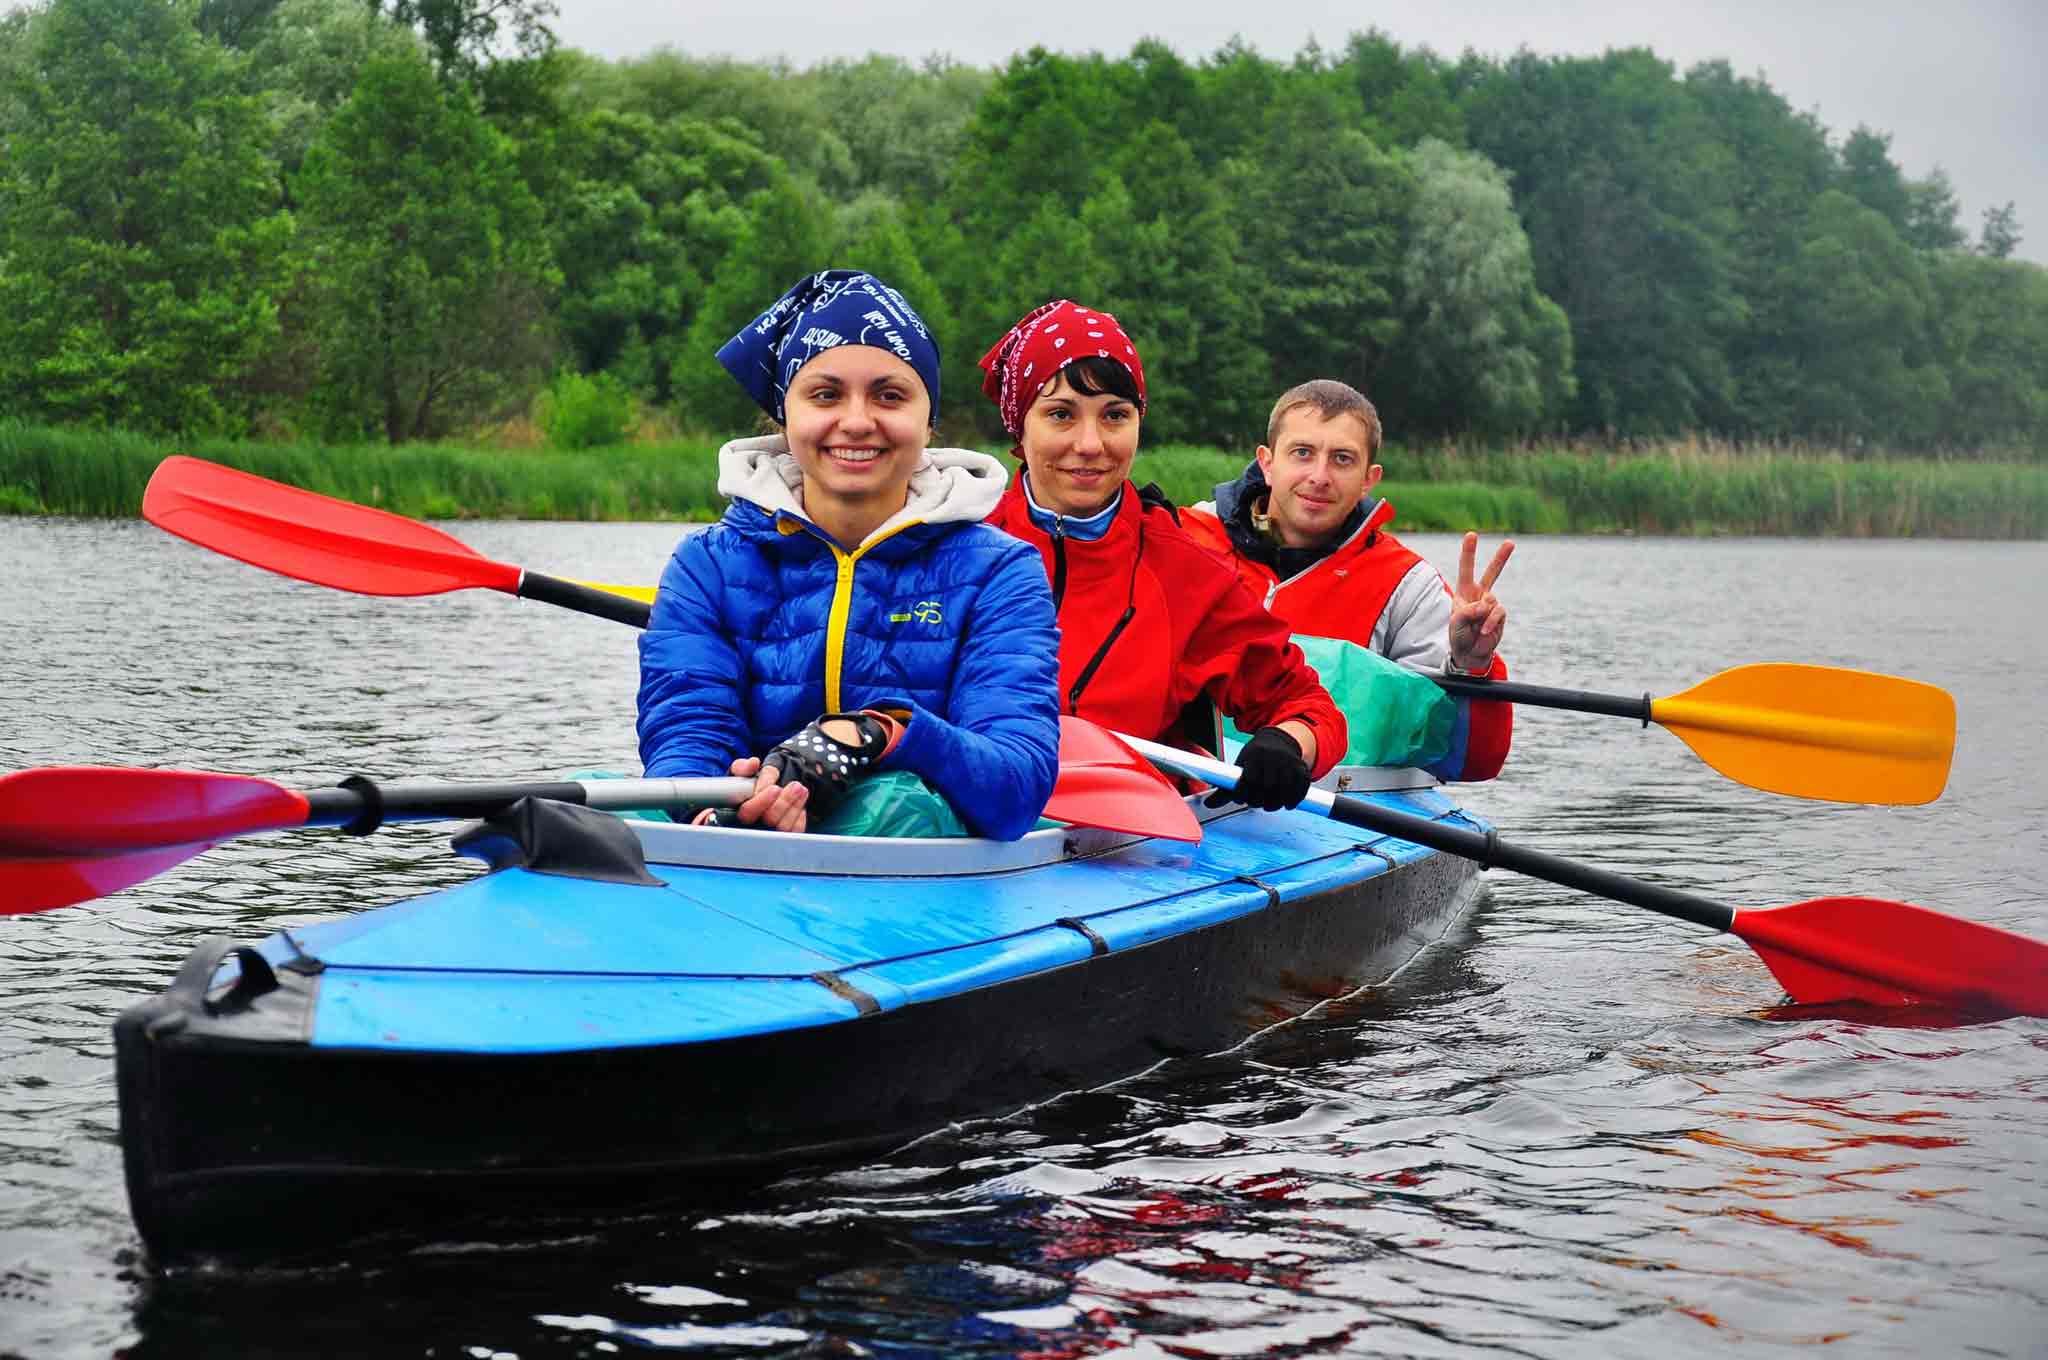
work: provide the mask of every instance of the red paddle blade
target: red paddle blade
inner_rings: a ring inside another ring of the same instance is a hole
[[[2015,933],[1903,903],[1857,897],[1828,897],[1777,908],[1737,912],[1729,929],[1752,946],[1796,1003],[1811,1004],[1856,1001],[1882,1006],[1933,1004],[1990,1017],[2011,1015],[2048,1016],[2048,944]]]
[[[0,858],[46,860],[109,855],[212,843],[250,832],[303,825],[311,810],[305,796],[264,780],[218,773],[84,766],[40,768],[0,776]]]
[[[148,879],[211,848],[210,842],[137,852],[72,859],[17,859],[0,856],[0,915],[33,913],[107,896]]]
[[[1151,765],[1105,729],[1074,716],[1062,715],[1059,776],[1052,797],[1044,811],[1046,817],[1071,824],[1187,842],[1200,840],[1200,824],[1185,800],[1155,772]]]
[[[481,586],[516,594],[522,569],[486,559],[449,534],[405,517],[281,484],[258,476],[178,454],[161,462],[145,490],[142,509],[145,519],[178,536],[241,561],[303,581],[370,595],[418,596]]]
[[[0,775],[0,914],[21,914],[66,905],[115,892],[158,874],[223,840],[249,832],[303,825],[311,811],[305,796],[264,780],[215,773],[99,767],[51,767]]]

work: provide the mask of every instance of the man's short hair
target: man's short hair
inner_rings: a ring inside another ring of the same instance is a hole
[[[1369,462],[1378,455],[1382,441],[1381,423],[1373,404],[1360,392],[1344,382],[1330,379],[1316,379],[1298,385],[1283,393],[1274,405],[1269,421],[1266,444],[1270,447],[1276,443],[1283,419],[1293,409],[1304,406],[1312,407],[1325,422],[1344,414],[1357,417],[1365,427],[1367,438],[1366,456]]]

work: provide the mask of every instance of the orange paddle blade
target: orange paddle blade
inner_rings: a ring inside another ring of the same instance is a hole
[[[143,517],[169,532],[243,562],[307,582],[370,595],[421,596],[477,586],[517,594],[522,574],[520,567],[491,561],[445,532],[406,517],[311,492],[194,458],[175,454],[161,463],[145,489]]]
[[[1043,815],[1054,820],[1120,832],[1193,843],[1201,838],[1200,824],[1185,799],[1154,771],[1154,767],[1104,728],[1070,715],[1060,716],[1059,779]]]
[[[1782,907],[1736,912],[1730,931],[1750,944],[1796,1003],[1859,1002],[1888,1007],[1930,1003],[1990,1017],[2012,1015],[2048,1016],[2048,944],[2019,934],[1905,903],[1855,897],[1825,897]]]
[[[1946,784],[1955,743],[1956,715],[1953,697],[1937,686],[1878,673],[1794,663],[1761,663],[1727,670],[1679,694],[1652,702],[1651,719],[1668,728],[1716,770],[1754,788],[1799,797],[1884,804],[1924,804],[1938,798]]]

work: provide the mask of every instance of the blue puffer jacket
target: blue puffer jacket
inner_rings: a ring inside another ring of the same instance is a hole
[[[1058,637],[1047,579],[1035,550],[980,522],[1000,496],[1007,474],[998,459],[976,452],[935,449],[913,477],[908,505],[849,553],[805,517],[795,494],[802,478],[781,436],[730,442],[722,451],[719,490],[733,501],[717,526],[682,539],[665,571],[641,645],[639,731],[642,760],[650,778],[723,774],[737,757],[761,754],[823,713],[871,708],[909,713],[902,738],[881,765],[914,771],[949,800],[975,834],[1011,840],[1031,829],[1050,795],[1058,766]]]

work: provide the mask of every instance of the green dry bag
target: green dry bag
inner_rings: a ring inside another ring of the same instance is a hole
[[[1293,636],[1348,722],[1349,744],[1341,764],[1368,766],[1425,766],[1449,753],[1457,712],[1456,703],[1427,676],[1351,642],[1304,634]],[[1225,719],[1225,739],[1242,743],[1247,737]]]

